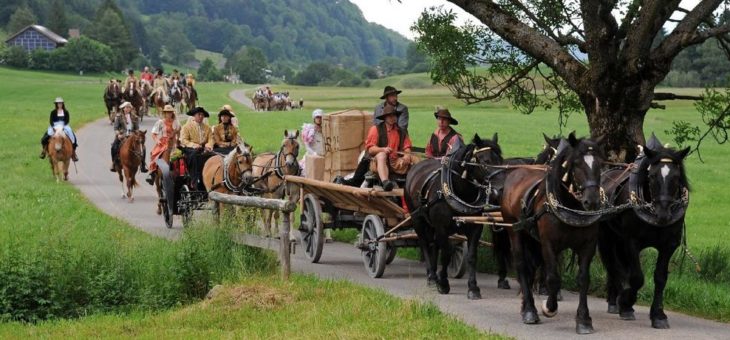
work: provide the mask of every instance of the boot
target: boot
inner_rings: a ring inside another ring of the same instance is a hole
[[[154,185],[154,183],[156,176],[156,171],[150,173],[145,180],[149,185]]]
[[[148,171],[147,167],[146,166],[145,162],[142,162],[140,167],[140,171],[143,173],[147,173]]]
[[[74,162],[78,162],[79,161],[75,148],[73,151],[72,157],[72,161]]]
[[[115,166],[116,164],[113,160],[112,162],[109,169],[112,172],[116,172]]]

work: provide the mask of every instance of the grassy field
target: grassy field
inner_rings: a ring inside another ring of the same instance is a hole
[[[196,49],[195,54],[195,59],[201,62],[207,58],[211,59],[213,61],[217,68],[221,69],[224,67],[226,60],[222,53],[213,52],[205,50],[200,49]]]
[[[430,305],[398,300],[382,293],[341,282],[322,281],[296,275],[292,283],[281,282],[272,275],[276,264],[272,254],[233,244],[229,236],[231,230],[203,224],[186,230],[181,241],[172,242],[150,236],[100,212],[71,185],[54,183],[47,161],[38,159],[40,137],[48,123],[48,115],[55,97],[64,96],[75,128],[105,115],[102,95],[106,74],[83,76],[22,71],[0,67],[0,105],[3,109],[0,118],[0,164],[0,276],[0,337],[90,337],[102,334],[115,337],[140,336],[224,337],[241,336],[262,338],[280,334],[301,337],[300,331],[315,337],[336,334],[364,337],[376,333],[385,338],[390,330],[379,326],[403,318],[414,321],[404,323],[394,331],[404,334],[435,334],[442,332],[450,337],[462,336],[473,338],[489,336],[446,316]],[[221,299],[195,304],[215,283],[225,283],[228,288]],[[209,99],[221,88],[202,85],[201,94]],[[110,141],[80,140],[79,146]],[[282,300],[271,300],[271,292],[283,293]],[[374,320],[369,314],[371,305],[379,309]],[[16,323],[12,320],[31,321],[35,324]],[[354,304],[341,304],[345,296]]]

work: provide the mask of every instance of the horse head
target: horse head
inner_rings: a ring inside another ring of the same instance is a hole
[[[677,150],[662,146],[658,141],[654,135],[651,139],[656,139],[658,146],[644,148],[645,160],[641,162],[638,174],[640,178],[644,178],[644,192],[649,194],[649,197],[644,196],[645,200],[651,203],[653,209],[659,225],[667,225],[677,214],[676,207],[680,205],[683,206],[685,192],[689,190],[689,185],[687,180],[683,161],[689,153],[690,147],[681,150]]]
[[[147,131],[145,130],[138,130],[133,132],[136,138],[136,143],[142,148],[144,148],[145,143],[146,139],[146,135]]]
[[[107,91],[106,92],[109,97],[109,98],[114,99],[118,98],[120,96],[121,92],[119,84],[115,79],[110,79],[109,83],[107,87]]]
[[[543,146],[543,150],[536,156],[535,160],[535,164],[547,164],[554,158],[561,139],[557,137],[551,138],[543,133],[543,135],[545,142]]]
[[[287,167],[291,167],[298,164],[297,159],[299,151],[299,144],[297,140],[299,136],[299,130],[292,132],[288,130],[284,130],[284,139],[283,139],[280,151],[280,156],[283,156],[285,163]]]
[[[232,174],[239,180],[241,186],[248,186],[253,181],[253,158],[251,148],[244,144],[239,144],[227,155],[225,163],[229,165],[232,169],[236,171]]]
[[[471,142],[470,146],[473,146],[471,153],[467,153],[465,159],[469,159],[473,163],[475,162],[482,166],[474,168],[474,176],[479,182],[486,180],[492,171],[482,165],[497,165],[502,164],[504,160],[502,156],[501,148],[498,143],[498,135],[496,132],[491,139],[483,139],[477,134],[475,134]]]
[[[584,138],[575,138],[575,132],[571,132],[568,138],[561,140],[554,158],[551,162],[550,175],[554,181],[559,178],[559,183],[551,183],[557,190],[558,186],[567,187],[567,191],[574,199],[578,201],[584,210],[598,210],[602,203],[602,190],[600,186],[600,179],[603,163],[605,159],[601,145],[604,139],[602,136],[596,139]]]

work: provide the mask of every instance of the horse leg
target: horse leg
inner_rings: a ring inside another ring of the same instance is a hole
[[[118,176],[122,189],[121,193],[121,197],[122,199],[126,197],[125,189],[124,176],[123,171],[121,167],[117,167],[117,172]]]
[[[505,230],[496,231],[490,228],[492,236],[493,248],[494,255],[497,261],[498,269],[498,282],[497,287],[500,289],[511,289],[509,282],[506,277],[510,263],[511,263],[510,244],[509,236]]]
[[[557,315],[558,305],[557,295],[560,289],[561,281],[560,275],[558,271],[557,251],[551,242],[545,241],[542,246],[543,264],[539,270],[542,274],[541,281],[539,284],[544,284],[547,291],[547,299],[543,301],[542,308],[542,312],[544,316],[551,318]]]
[[[263,226],[263,233],[264,231],[266,237],[271,237],[271,211],[267,209],[262,209],[261,211]]]
[[[590,265],[596,250],[596,237],[593,240],[585,243],[579,253],[579,259],[580,263],[578,276],[578,280],[580,287],[579,303],[576,316],[576,333],[581,334],[590,334],[594,332],[592,325],[592,320],[590,316],[587,301],[587,296],[590,280]],[[551,291],[554,287],[548,286],[551,290],[550,298],[554,298],[555,291]]]
[[[481,299],[480,289],[477,284],[476,276],[477,262],[477,254],[479,243],[483,230],[483,225],[477,224],[468,225],[464,228],[467,230],[467,261],[469,273],[467,298],[471,300],[476,300]]]
[[[433,235],[429,231],[427,223],[422,217],[414,219],[414,230],[418,237],[418,242],[421,252],[424,256],[427,276],[427,282],[429,286],[435,285],[437,281],[435,261],[431,261],[432,255],[431,249],[433,241]]]
[[[534,299],[531,287],[533,286],[535,269],[532,258],[538,250],[530,248],[536,248],[540,245],[530,244],[530,242],[537,242],[531,240],[529,235],[518,232],[511,237],[512,250],[521,290],[522,298],[521,314],[523,323],[528,324],[536,324],[540,322],[537,310],[534,305]]]
[[[663,307],[663,296],[668,277],[668,270],[669,262],[679,244],[679,238],[675,244],[663,247],[659,250],[654,275],[654,283],[655,285],[653,301],[650,310],[650,317],[653,328],[662,329],[670,329],[667,316],[664,312]]]
[[[600,254],[601,261],[606,271],[606,275],[607,303],[608,307],[607,312],[611,314],[619,314],[616,302],[621,286],[621,282],[625,282],[626,275],[622,275],[621,271],[624,266],[619,262],[617,245],[621,242],[609,228],[609,226],[602,225],[599,231],[598,249]]]
[[[619,309],[619,315],[622,320],[635,320],[635,318],[633,306],[637,299],[638,290],[644,285],[644,275],[641,268],[639,251],[641,251],[635,241],[630,241],[627,247],[628,251],[628,281],[629,287],[622,290],[618,295],[617,302]]]
[[[443,230],[437,231],[435,236],[437,244],[441,251],[441,267],[438,274],[439,279],[437,287],[439,294],[448,294],[450,291],[450,285],[448,279],[448,266],[450,263],[453,252],[451,244],[448,233]]]

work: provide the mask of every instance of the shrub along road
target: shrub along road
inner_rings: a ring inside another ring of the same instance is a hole
[[[432,302],[442,310],[478,328],[519,338],[562,339],[578,338],[574,331],[574,317],[577,304],[577,294],[563,292],[564,301],[560,303],[559,314],[553,319],[542,317],[542,325],[523,325],[519,314],[520,304],[516,289],[518,283],[510,279],[513,289],[499,291],[496,287],[497,277],[492,275],[478,274],[478,281],[482,291],[483,300],[469,302],[466,298],[466,279],[451,279],[451,295],[440,295],[427,287],[422,264],[415,261],[398,258],[388,267],[382,279],[372,279],[366,274],[358,251],[347,243],[326,244],[320,264],[310,264],[304,257],[300,247],[292,260],[292,270],[329,279],[346,279],[366,286],[378,288],[399,297]],[[171,229],[166,228],[162,217],[156,214],[157,193],[144,180],[145,175],[139,173],[136,178],[140,184],[135,191],[135,202],[131,204],[121,197],[122,187],[115,174],[108,171],[110,160],[109,152],[112,130],[107,120],[102,119],[85,126],[77,132],[82,145],[79,150],[78,174],[70,174],[71,182],[79,188],[87,198],[105,212],[122,219],[148,233],[170,239],[178,238],[182,230],[179,217],[175,216],[175,226]],[[616,315],[606,313],[606,302],[602,299],[589,297],[589,306],[597,336],[603,338],[626,339],[694,339],[726,339],[730,333],[730,325],[670,312],[667,312],[672,330],[655,330],[650,327],[648,307],[640,306],[636,308],[637,321],[620,321]],[[142,129],[151,130],[154,119],[147,117],[142,125]],[[151,137],[147,135],[147,150],[151,150]]]

